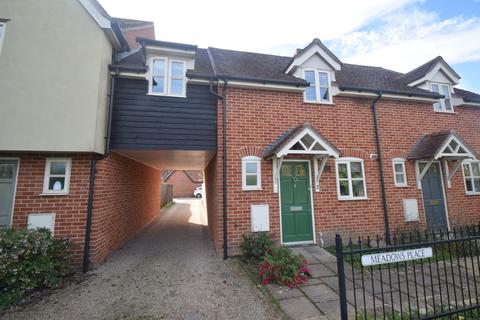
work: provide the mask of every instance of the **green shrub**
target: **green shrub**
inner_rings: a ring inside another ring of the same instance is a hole
[[[63,278],[69,271],[69,256],[68,251],[70,247],[70,240],[62,239],[55,239],[48,230],[44,229],[33,230],[23,229],[0,229],[0,311],[9,307],[9,306],[19,302],[26,294],[35,290],[57,287]]]
[[[240,246],[242,253],[242,259],[245,261],[252,261],[257,262],[263,259],[266,253],[270,251],[273,245],[273,242],[267,233],[261,233],[263,234],[249,236],[244,234],[242,237],[242,243],[241,241]]]
[[[264,257],[263,261],[260,265],[259,270],[259,274],[262,284],[274,283],[283,284],[291,288],[296,287],[297,284],[304,284],[307,280],[310,274],[309,270],[307,267],[307,262],[303,256],[295,254],[288,248],[283,246],[274,248],[268,253]]]

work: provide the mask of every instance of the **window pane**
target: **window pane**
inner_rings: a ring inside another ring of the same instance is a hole
[[[347,168],[347,164],[341,163],[339,164],[338,165],[338,172],[339,178],[348,178]]]
[[[165,62],[162,58],[162,60],[154,60],[153,63],[153,75],[159,75],[164,76],[165,72]]]
[[[152,92],[163,93],[164,93],[164,77],[153,77],[152,86]]]
[[[180,62],[172,62],[171,65],[171,77],[174,78],[182,78],[184,77],[184,73],[183,68],[184,64]]]
[[[360,162],[351,162],[351,172],[352,178],[361,178],[363,177],[362,170],[362,163]]]
[[[435,104],[434,102],[434,107],[435,111],[442,111],[442,106],[440,102],[436,102]]]
[[[281,175],[284,176],[292,176],[292,166],[290,165],[284,165],[283,167],[282,165],[281,171]]]
[[[49,190],[58,191],[60,191],[64,189],[65,179],[64,177],[54,177],[49,179]]]
[[[295,176],[300,177],[304,177],[306,174],[305,170],[305,166],[301,165],[296,165],[295,168]]]
[[[451,100],[449,99],[444,99],[444,102],[446,110],[451,111],[452,109]]]
[[[403,164],[399,163],[397,163],[393,166],[395,167],[395,172],[398,173],[403,173]]]
[[[246,178],[246,185],[249,186],[256,186],[257,184],[257,176],[255,175],[247,175]]]
[[[439,93],[439,86],[436,84],[432,84],[432,91],[438,93]]]
[[[363,197],[365,196],[365,192],[363,182],[363,180],[358,180],[356,181],[352,181],[353,195],[355,197]]]
[[[313,86],[315,86],[315,75],[313,71],[305,71],[305,80],[311,84]]]
[[[183,79],[172,79],[171,82],[171,89],[170,87],[171,94],[177,95],[181,95],[184,93],[183,90],[184,83]]]
[[[480,193],[480,179],[474,179],[474,186],[475,192]]]
[[[464,168],[464,173],[466,177],[471,176],[470,167],[468,164],[464,164],[463,166]]]
[[[306,90],[306,100],[309,101],[315,101],[316,99],[316,91],[315,87],[307,87]]]
[[[396,182],[399,184],[404,184],[405,182],[404,176],[401,172],[400,174],[396,174]]]
[[[14,167],[14,165],[10,164],[0,164],[0,178],[6,178],[8,179],[13,177]]]
[[[62,175],[66,174],[66,162],[51,162],[50,169],[50,174],[55,175]]]
[[[321,72],[319,72],[319,83],[321,87],[329,87],[328,78],[328,77],[327,73]]]
[[[472,178],[471,180],[470,178],[466,180],[466,188],[468,192],[472,192],[473,190]]]
[[[330,100],[329,95],[329,89],[325,87],[321,87],[320,90],[320,96],[322,101],[328,101]]]
[[[348,181],[346,180],[341,180],[339,181],[340,189],[340,195],[344,196],[348,196],[350,195]]]
[[[247,162],[245,165],[247,175],[248,174],[256,174],[257,172],[257,163],[255,162]]]
[[[473,175],[478,177],[479,175],[480,177],[480,163],[472,163],[471,165],[472,167]]]

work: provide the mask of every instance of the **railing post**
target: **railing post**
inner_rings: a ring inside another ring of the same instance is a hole
[[[346,287],[345,278],[344,262],[343,249],[343,245],[341,236],[337,234],[335,238],[336,252],[337,261],[338,281],[339,286],[340,304],[340,314],[342,320],[348,320],[347,311]]]

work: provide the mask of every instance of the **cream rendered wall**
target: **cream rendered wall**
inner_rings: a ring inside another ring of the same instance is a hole
[[[23,0],[19,1],[0,0],[0,18],[11,19],[7,24],[3,46],[0,56],[0,142],[0,151],[53,151],[94,152],[103,153],[106,122],[108,79],[108,65],[111,60],[112,48],[103,31],[77,0]]]

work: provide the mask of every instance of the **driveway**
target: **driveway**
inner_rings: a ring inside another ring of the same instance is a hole
[[[207,231],[205,214],[201,200],[185,199],[177,199],[173,205],[163,210],[157,219],[133,240],[129,242],[106,262],[93,272],[90,278],[81,284],[70,286],[42,300],[19,311],[5,315],[5,319],[247,319],[277,319],[281,317],[271,306],[270,302],[260,293],[235,260],[224,261],[216,255]]]

